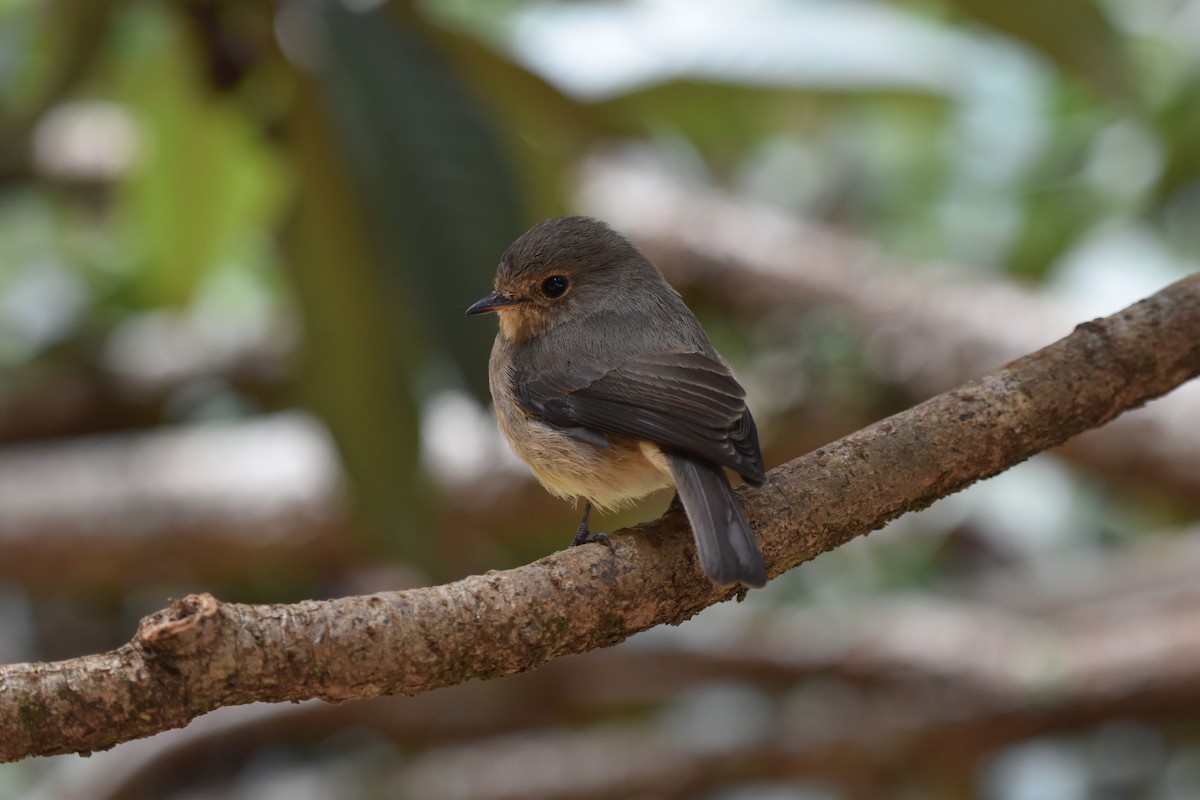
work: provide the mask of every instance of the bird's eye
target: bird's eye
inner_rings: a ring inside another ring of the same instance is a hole
[[[544,295],[549,298],[558,298],[565,292],[568,286],[568,281],[564,276],[555,275],[545,279],[541,285],[541,290]]]

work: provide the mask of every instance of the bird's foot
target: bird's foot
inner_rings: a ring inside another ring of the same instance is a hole
[[[577,531],[571,546],[577,546],[592,543],[599,543],[612,548],[612,541],[604,532],[594,531],[589,531],[584,528],[582,528]]]
[[[599,543],[612,548],[612,543],[609,537],[603,532],[594,532],[589,530],[589,517],[592,505],[590,501],[586,502],[582,517],[572,543],[573,547],[585,544],[594,543]]]

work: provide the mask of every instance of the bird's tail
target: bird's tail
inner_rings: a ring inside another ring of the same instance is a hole
[[[763,587],[767,581],[767,574],[754,534],[750,528],[744,512],[721,467],[675,454],[665,453],[669,468],[692,529],[702,568],[713,582],[723,585],[739,583],[753,587]]]

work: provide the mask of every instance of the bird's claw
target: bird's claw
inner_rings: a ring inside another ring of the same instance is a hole
[[[581,528],[576,534],[572,543],[573,547],[585,544],[594,543],[599,543],[611,548],[613,546],[610,538],[603,532],[594,532],[590,531],[585,528]]]

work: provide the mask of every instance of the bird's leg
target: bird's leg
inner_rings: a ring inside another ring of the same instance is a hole
[[[611,541],[605,533],[601,532],[591,532],[589,529],[589,518],[592,507],[591,501],[585,501],[585,505],[582,516],[573,541],[572,546],[577,546],[589,543],[600,543],[611,547]]]

